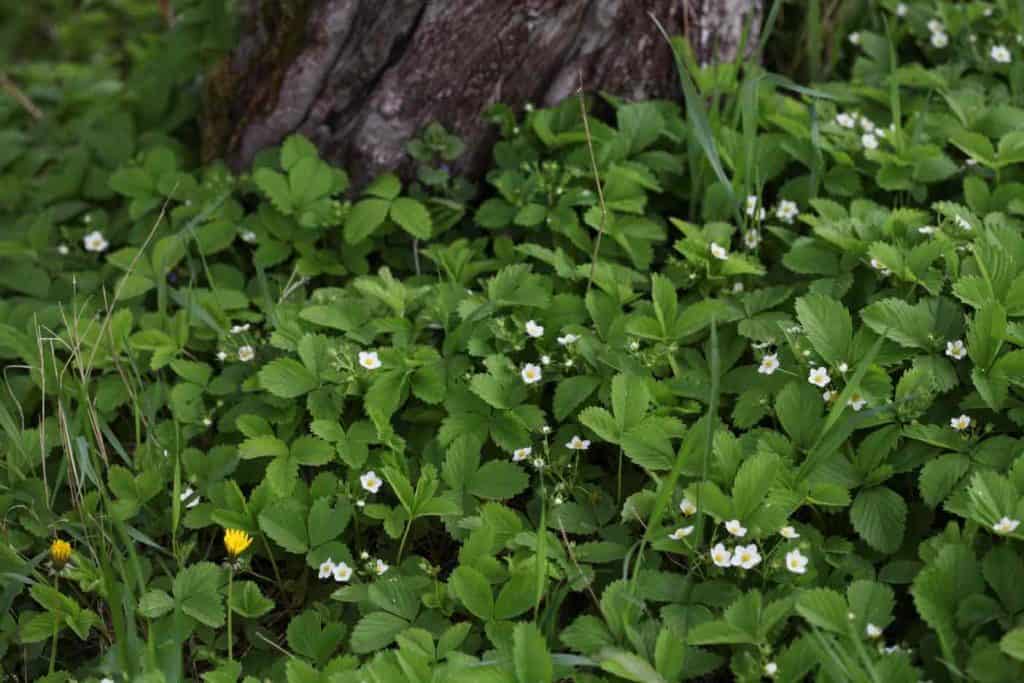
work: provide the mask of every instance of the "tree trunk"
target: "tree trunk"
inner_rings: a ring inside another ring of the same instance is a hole
[[[487,166],[493,133],[480,114],[492,103],[552,105],[575,93],[581,81],[588,92],[601,90],[636,100],[671,95],[677,83],[672,54],[650,17],[656,16],[669,33],[687,34],[700,61],[734,58],[743,29],[749,25],[756,39],[762,0],[244,0],[240,44],[209,79],[204,136],[206,157],[224,156],[235,169],[246,167],[258,151],[297,131],[314,140],[326,159],[352,169],[357,184],[384,170],[401,169],[406,161],[405,143],[429,122],[438,121],[468,144],[456,168],[472,174]]]

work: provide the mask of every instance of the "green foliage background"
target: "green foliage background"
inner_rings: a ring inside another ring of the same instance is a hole
[[[1024,375],[1024,9],[1016,2],[774,3],[753,62],[698,68],[678,38],[682,101],[626,103],[607,96],[587,103],[609,114],[583,121],[578,100],[550,109],[495,107],[486,114],[501,133],[491,169],[479,184],[449,174],[462,143],[435,124],[410,145],[416,179],[385,175],[358,191],[303,138],[290,137],[237,177],[220,164],[197,164],[202,76],[232,45],[232,14],[222,2],[177,1],[169,28],[154,3],[131,0],[27,4],[2,0],[6,95],[0,99],[0,485],[0,665],[14,680],[491,682],[740,680],[903,681],[1024,680],[1023,565],[1024,461],[1020,455]],[[221,542],[226,528],[245,530],[255,542],[234,562]],[[72,561],[62,568],[48,553],[55,537],[72,543]],[[717,546],[744,561],[715,562]]]

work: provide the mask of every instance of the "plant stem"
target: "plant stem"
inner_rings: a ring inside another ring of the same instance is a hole
[[[233,661],[233,642],[232,619],[232,594],[233,584],[234,568],[232,567],[229,574],[229,579],[227,595],[227,627],[228,649],[228,659]]]
[[[60,619],[59,609],[54,615],[54,620],[52,640],[48,674],[51,675],[55,672],[55,662],[57,653],[58,635]],[[59,575],[56,575],[54,581],[54,586],[55,590],[59,591]]]
[[[397,567],[400,564],[404,549],[412,523],[412,518],[406,524],[400,543],[395,563]]]

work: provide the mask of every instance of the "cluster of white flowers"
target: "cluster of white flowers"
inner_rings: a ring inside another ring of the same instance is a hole
[[[748,571],[762,562],[762,557],[756,544],[738,545],[731,549],[727,549],[723,543],[718,543],[711,549],[710,556],[715,565],[721,567],[739,567]]]
[[[334,563],[331,557],[319,565],[319,579],[326,579],[333,578],[334,581],[343,583],[349,581],[353,574],[352,568],[345,562]]]
[[[373,470],[370,470],[360,476],[360,482],[363,489],[372,494],[376,494],[380,489],[383,484],[383,482]]]
[[[930,42],[933,47],[941,49],[947,46],[949,42],[949,37],[942,22],[937,19],[933,19],[928,22],[927,26],[931,34]]]

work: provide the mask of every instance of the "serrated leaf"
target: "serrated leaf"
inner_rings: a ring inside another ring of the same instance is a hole
[[[830,297],[819,294],[810,294],[797,300],[795,305],[798,319],[814,349],[829,363],[834,365],[851,360],[852,322],[849,312],[843,304]]]
[[[429,212],[425,206],[417,200],[409,197],[400,197],[395,199],[390,208],[390,218],[411,235],[420,239],[429,239],[432,232],[432,220]]]
[[[503,500],[514,497],[526,489],[529,484],[529,477],[520,466],[508,461],[498,460],[485,463],[470,478],[465,488],[468,492],[478,497]]]
[[[884,553],[893,553],[902,545],[907,511],[906,503],[900,495],[885,487],[874,487],[859,492],[850,509],[851,522],[859,535],[872,547]]]
[[[270,362],[259,371],[260,386],[276,396],[283,398],[295,398],[303,395],[316,388],[318,379],[304,366],[298,360],[291,358],[280,358]]]
[[[567,378],[559,382],[556,388],[553,404],[555,419],[561,422],[587,400],[600,385],[601,378],[593,375],[579,375]]]

